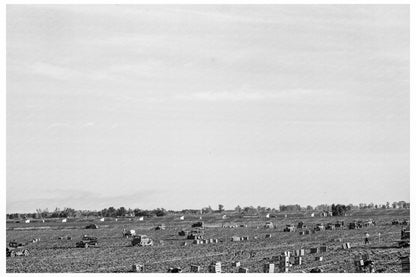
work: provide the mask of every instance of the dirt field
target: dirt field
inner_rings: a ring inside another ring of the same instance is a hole
[[[281,216],[277,218],[242,217],[230,215],[224,220],[219,214],[202,217],[206,225],[204,239],[215,238],[220,240],[218,244],[193,245],[192,241],[178,235],[179,230],[190,229],[192,222],[200,221],[198,217],[187,217],[182,221],[172,217],[154,218],[143,221],[120,219],[117,223],[113,218],[100,223],[98,219],[87,221],[80,221],[33,223],[7,223],[7,241],[28,242],[29,256],[8,257],[6,263],[7,272],[129,272],[133,264],[143,264],[146,272],[166,272],[169,267],[181,267],[184,272],[190,272],[190,264],[201,265],[201,272],[208,272],[208,265],[212,262],[221,261],[223,272],[237,272],[238,268],[230,266],[233,261],[240,261],[242,267],[248,268],[250,272],[262,272],[264,263],[269,262],[279,263],[271,257],[278,256],[284,251],[305,250],[302,265],[290,267],[290,272],[308,272],[315,267],[319,267],[326,272],[355,272],[354,256],[359,253],[367,253],[374,262],[376,270],[384,272],[401,272],[400,256],[409,255],[410,248],[399,248],[397,242],[400,238],[400,232],[403,226],[390,224],[393,219],[409,219],[409,210],[378,210],[374,211],[358,212],[346,217],[307,218],[296,215]],[[288,233],[282,231],[285,224],[296,224],[301,220],[310,226],[320,222],[325,223],[343,219],[346,224],[355,220],[374,219],[378,225],[357,230],[327,230],[308,235],[299,235],[299,231]],[[123,228],[136,230],[136,234],[146,234],[156,242],[153,247],[131,247],[131,238],[123,238],[122,233]],[[75,248],[75,243],[85,234],[96,236],[99,243],[97,247],[84,248]],[[328,252],[310,255],[310,247],[328,246]],[[249,236],[249,241],[231,242],[231,236]],[[270,221],[277,225],[276,229],[263,229],[265,221]],[[370,233],[370,245],[364,245],[364,232]],[[84,227],[92,222],[100,227],[95,230],[88,230]],[[162,223],[166,224],[166,230],[155,230],[155,226]],[[221,226],[246,224],[248,227],[226,228]],[[351,249],[342,249],[341,244],[347,242],[351,243]],[[61,240],[57,238],[67,236],[72,236],[72,240]],[[316,256],[322,256],[324,261],[315,261]],[[35,238],[40,238],[40,242],[34,243],[30,242]],[[265,238],[265,234],[271,234],[271,238]],[[185,241],[189,244],[182,246]],[[279,272],[277,267],[275,272]]]

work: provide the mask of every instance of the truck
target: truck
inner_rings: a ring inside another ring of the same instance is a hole
[[[178,232],[178,235],[181,236],[187,236],[189,233],[190,232],[186,230],[182,230]]]
[[[188,233],[187,238],[188,239],[190,239],[194,240],[203,239],[203,232],[202,232],[198,230],[192,230]]]
[[[270,228],[270,229],[274,228],[274,226],[272,222],[266,222],[264,226],[264,228]]]
[[[201,221],[199,222],[194,223],[190,226],[193,228],[204,228],[204,223]]]
[[[153,246],[153,240],[146,235],[138,235],[134,236],[131,243],[132,243],[132,246]]]
[[[301,222],[298,222],[297,228],[300,229],[307,229],[307,225],[302,221],[299,221]]]
[[[166,228],[167,227],[163,224],[157,226],[156,225],[155,230],[165,230]]]
[[[326,230],[335,230],[336,228],[334,223],[327,223],[325,227]]]
[[[285,228],[282,230],[285,232],[295,232],[295,226],[292,224],[287,224]]]
[[[11,241],[6,249],[6,257],[24,256],[28,256],[29,254],[29,250],[24,248],[24,244],[22,243],[18,243],[15,241]]]
[[[335,228],[338,229],[343,229],[345,225],[345,222],[343,220],[339,220],[335,222]]]
[[[134,229],[129,230],[123,229],[123,237],[128,237],[126,238],[133,237],[136,233]]]
[[[91,246],[96,246],[98,245],[98,241],[97,237],[87,236],[89,235],[85,235],[83,236],[82,237],[80,242],[79,240],[76,244],[76,247],[79,248],[87,248]]]
[[[349,228],[350,230],[363,228],[363,224],[362,221],[353,221],[355,222],[350,222],[349,224]]]

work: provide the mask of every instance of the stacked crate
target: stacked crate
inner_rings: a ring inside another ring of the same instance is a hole
[[[132,271],[135,272],[144,272],[144,266],[140,264],[133,264],[132,267]]]
[[[241,273],[248,273],[249,272],[248,268],[246,268],[240,267],[238,272]]]
[[[319,248],[311,248],[310,250],[310,254],[320,253],[319,252]]]
[[[221,262],[213,262],[209,267],[209,273],[221,273]]]
[[[363,255],[356,255],[354,259],[354,265],[357,273],[361,273],[363,272],[364,260],[362,256]]]
[[[297,266],[302,264],[302,257],[300,256],[296,256],[295,255],[293,264]]]
[[[403,256],[405,257],[401,257],[402,271],[402,272],[406,273],[410,273],[410,263],[409,256]]]
[[[274,273],[275,265],[272,263],[266,263],[268,264],[264,264],[263,271],[265,273]]]
[[[280,272],[285,272],[285,273],[289,272],[290,262],[290,256],[282,255],[281,254],[279,266]]]
[[[350,249],[351,247],[350,243],[349,242],[347,243],[343,243],[342,246],[343,249]]]
[[[305,250],[303,249],[299,249],[294,251],[294,256],[300,257],[298,256],[304,256],[305,254]]]
[[[196,273],[200,272],[200,266],[196,265],[191,265],[191,272]]]

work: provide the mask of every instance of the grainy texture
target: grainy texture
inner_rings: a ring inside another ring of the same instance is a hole
[[[400,238],[400,231],[403,226],[390,224],[394,218],[409,219],[409,210],[381,210],[370,212],[360,212],[348,217],[307,218],[291,215],[287,218],[266,219],[277,226],[276,230],[263,228],[266,218],[243,218],[236,215],[229,215],[225,221],[218,215],[206,216],[205,239],[216,238],[220,240],[217,244],[184,245],[185,237],[177,235],[181,229],[189,229],[194,220],[178,221],[170,217],[154,218],[143,222],[123,220],[98,223],[99,230],[83,229],[88,225],[89,221],[70,221],[64,224],[60,222],[32,223],[7,223],[7,241],[14,240],[28,243],[27,247],[30,251],[30,257],[7,257],[7,272],[129,272],[134,264],[143,264],[146,272],[166,272],[169,267],[181,267],[184,272],[191,272],[191,265],[201,265],[200,272],[208,272],[208,267],[212,262],[221,261],[223,272],[238,272],[238,268],[232,266],[232,261],[241,261],[241,267],[248,268],[249,272],[263,272],[263,265],[269,261],[277,263],[270,258],[280,255],[284,251],[305,250],[301,265],[291,267],[290,272],[308,271],[315,267],[320,267],[326,272],[355,272],[354,263],[354,256],[359,253],[368,253],[378,269],[387,272],[401,272],[400,256],[409,255],[409,248],[398,248],[397,242]],[[298,232],[282,232],[286,224],[296,224],[301,220],[310,226],[320,222],[325,223],[341,219],[347,222],[371,218],[377,222],[377,226],[354,230],[329,230],[301,236]],[[136,230],[136,234],[146,234],[155,241],[154,247],[131,247],[131,238],[123,238],[122,233],[123,228]],[[86,249],[75,248],[75,244],[85,234],[98,237],[99,246]],[[310,254],[310,248],[325,245],[329,248],[325,253]],[[248,241],[231,242],[232,235],[251,237]],[[239,224],[245,223],[249,227],[222,228],[221,225]],[[370,233],[370,245],[364,245],[364,232]],[[155,230],[154,227],[164,222],[167,230]],[[351,249],[342,249],[342,242],[351,242]],[[58,240],[68,235],[73,240]],[[315,261],[316,256],[322,256],[324,261]],[[36,237],[41,239],[36,243],[29,242]],[[272,234],[271,238],[264,238],[267,233]],[[377,233],[381,233],[380,242]],[[254,236],[259,236],[255,241]],[[41,229],[38,227],[50,227]]]

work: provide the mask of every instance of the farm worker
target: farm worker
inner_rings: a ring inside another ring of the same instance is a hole
[[[368,232],[366,232],[365,237],[365,244],[369,244],[369,238],[370,236]]]

